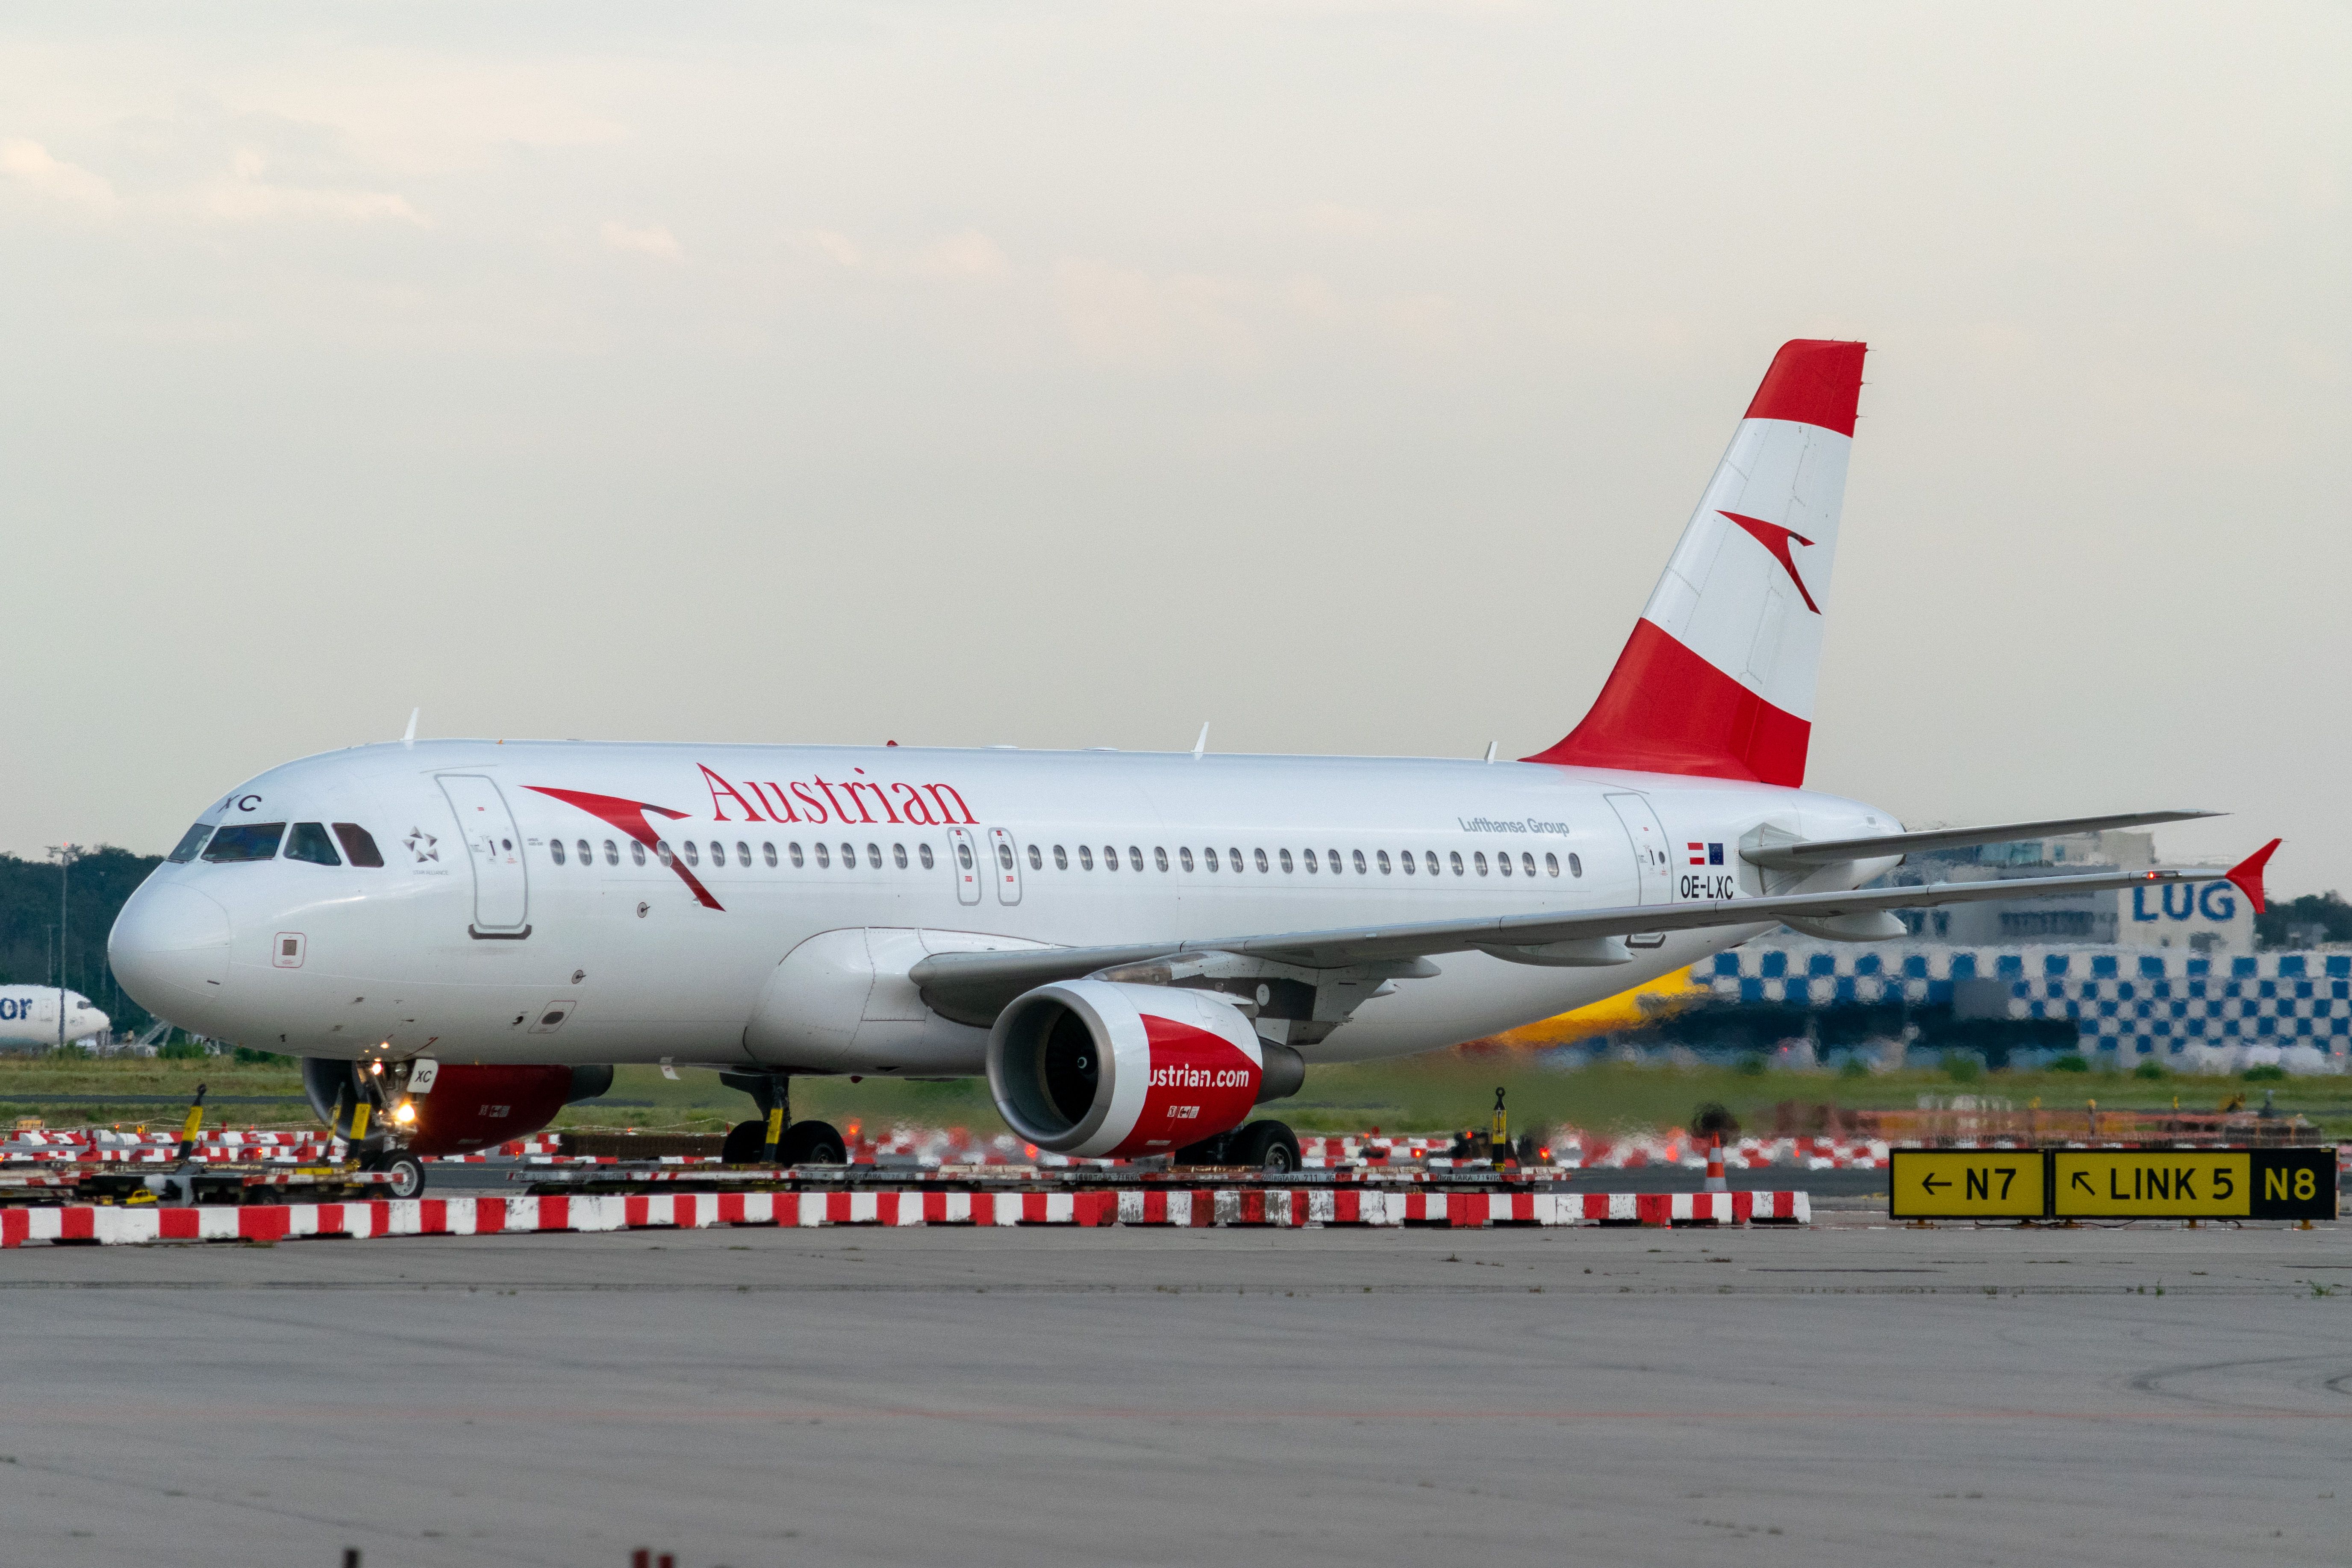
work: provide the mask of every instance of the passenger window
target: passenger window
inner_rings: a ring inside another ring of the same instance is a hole
[[[1066,847],[1057,844],[1054,847],[1054,858],[1057,870],[1067,870],[1069,863]]]
[[[1513,874],[1513,867],[1511,856],[1508,852],[1502,852],[1496,856],[1497,868],[1502,876],[1508,877]]]
[[[1338,875],[1342,871],[1342,858],[1339,850],[1333,848],[1328,851],[1328,858],[1331,874]]]
[[[1245,868],[1242,850],[1237,847],[1229,848],[1229,858],[1234,874],[1244,874]]]
[[[772,841],[764,841],[761,847],[764,863],[771,868],[777,867],[779,858],[777,850]]]
[[[1043,870],[1043,858],[1040,847],[1034,844],[1027,846],[1027,858],[1033,870]]]
[[[1377,851],[1377,861],[1380,872],[1384,876],[1391,873],[1391,855],[1383,849]]]
[[[746,842],[739,841],[735,847],[737,864],[748,868],[752,864],[750,847]]]
[[[845,841],[840,847],[840,856],[843,868],[846,869],[854,869],[858,865],[855,845]]]
[[[1438,875],[1440,871],[1438,858],[1435,852],[1426,852],[1425,858],[1426,870],[1428,875],[1434,877]]]
[[[692,867],[699,865],[698,848],[695,841],[683,841],[681,846],[688,866]]]
[[[1483,852],[1475,852],[1473,857],[1475,870],[1482,877],[1490,874],[1486,856]]]
[[[204,860],[215,863],[266,860],[275,858],[286,826],[283,822],[266,824],[239,824],[222,826],[213,836],[203,854]]]
[[[1195,862],[1192,850],[1189,847],[1180,847],[1179,858],[1181,869],[1188,874],[1195,870]]]
[[[1547,873],[1552,877],[1557,878],[1560,873],[1559,864],[1555,854],[1548,853],[1544,858]]]
[[[1255,858],[1257,869],[1260,874],[1267,874],[1270,868],[1267,854],[1262,847],[1255,849]]]
[[[674,866],[673,852],[666,840],[656,839],[655,847],[655,853],[660,864],[667,868]]]
[[[1368,873],[1366,858],[1362,851],[1359,849],[1352,852],[1352,858],[1355,870],[1360,876]]]
[[[1522,852],[1521,858],[1523,873],[1530,879],[1536,874],[1535,870],[1534,858],[1531,853]]]
[[[184,864],[194,860],[212,831],[211,825],[199,822],[190,827],[167,858],[168,863]]]
[[[1014,858],[1010,845],[1001,843],[995,847],[1001,870],[1011,871],[1014,868]]]
[[[294,826],[287,840],[285,850],[285,858],[329,866],[340,866],[341,862],[323,825],[319,823],[299,823]],[[562,863],[562,847],[560,840],[553,846],[557,863]]]
[[[362,826],[352,823],[334,823],[331,826],[341,846],[346,858],[352,867],[380,868],[384,865],[384,860],[371,834]]]
[[[1293,858],[1290,849],[1283,848],[1278,851],[1279,863],[1285,875],[1292,874],[1294,870]]]
[[[826,845],[820,841],[813,845],[814,856],[818,868],[827,868],[830,865],[830,854]]]
[[[908,868],[909,862],[908,850],[902,842],[893,845],[893,858],[896,868],[903,869]]]
[[[1129,851],[1130,866],[1135,872],[1140,873],[1144,868],[1143,858],[1139,847],[1130,846]]]
[[[1318,870],[1317,853],[1311,847],[1302,850],[1304,868],[1307,874],[1316,874]]]
[[[883,868],[882,856],[878,845],[870,843],[866,847],[866,864],[871,868],[877,870]],[[845,854],[845,860],[849,858]]]
[[[551,841],[549,847],[551,859],[555,865],[566,864],[566,855],[564,844],[560,838]],[[309,825],[297,825],[295,837],[298,845],[301,836],[301,828]],[[308,858],[295,856],[294,846],[289,846],[289,858]]]
[[[1416,875],[1418,868],[1415,851],[1405,851],[1401,854],[1401,865],[1405,875]]]
[[[576,841],[575,846],[579,863],[585,867],[593,866],[594,859],[593,848],[588,840],[583,839]]]
[[[1205,868],[1208,872],[1214,873],[1220,870],[1218,852],[1213,847],[1204,847],[1202,852]]]
[[[1465,867],[1463,858],[1459,852],[1449,852],[1449,861],[1452,873],[1458,877],[1465,875]]]
[[[1105,846],[1102,852],[1103,864],[1107,871],[1116,872],[1119,866],[1118,853],[1115,846]]]
[[[710,841],[709,847],[711,864],[717,868],[723,868],[728,862],[724,845],[719,841]]]
[[[931,846],[927,842],[918,845],[918,854],[921,867],[927,870],[934,868],[934,857]]]
[[[974,858],[968,843],[958,842],[956,846],[957,858],[961,868],[968,871],[975,868]]]
[[[1582,872],[1580,857],[1572,851],[1568,858],[1570,870],[1572,877],[1580,879]]]
[[[803,850],[797,841],[792,841],[787,844],[787,854],[793,868],[798,868],[804,867]]]
[[[1155,847],[1154,857],[1157,869],[1163,873],[1170,869],[1170,858],[1164,847]]]
[[[1094,868],[1093,853],[1089,846],[1080,845],[1078,851],[1079,861],[1082,869],[1091,871]]]
[[[646,852],[645,845],[639,841],[633,840],[630,847],[633,863],[638,866],[644,866],[646,862]]]

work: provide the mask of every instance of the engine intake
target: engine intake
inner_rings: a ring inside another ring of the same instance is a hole
[[[996,1019],[987,1048],[987,1075],[1000,1114],[1023,1139],[1054,1153],[1094,1157],[1167,1153],[1241,1125],[1261,1096],[1271,1064],[1248,1018],[1213,992],[1081,979],[1037,987],[1014,1000]],[[1293,1090],[1302,1068],[1286,1060],[1273,1065]]]

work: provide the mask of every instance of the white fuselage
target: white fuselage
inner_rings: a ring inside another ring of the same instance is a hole
[[[37,1047],[85,1041],[105,1032],[111,1025],[108,1016],[79,993],[62,992],[66,1013],[60,1031],[59,1009],[61,994],[58,987],[26,985],[0,985],[0,1047]]]
[[[167,862],[127,904],[111,945],[123,988],[159,1016],[217,1039],[306,1056],[507,1063],[695,1062],[824,1071],[954,1077],[982,1071],[987,1031],[932,1014],[905,973],[926,952],[958,949],[1153,942],[1747,895],[1763,890],[1738,849],[1762,829],[1812,839],[1895,830],[1888,813],[1820,793],[1697,777],[1446,760],[441,741],[357,748],[273,768],[216,803],[199,826],[295,826],[356,824],[382,852],[382,868],[288,858]],[[1328,1062],[1424,1051],[1531,1022],[1607,996],[1756,934],[1760,924],[1637,940],[1633,965],[1553,969],[1455,952],[1434,978],[1400,981],[1305,1054]],[[1885,865],[1846,866],[1805,886],[1843,889]]]

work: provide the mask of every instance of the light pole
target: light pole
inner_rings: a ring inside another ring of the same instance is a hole
[[[67,955],[68,937],[68,912],[70,865],[78,856],[75,847],[69,843],[59,847],[49,847],[48,853],[58,861],[60,868],[60,917],[58,928],[58,1048],[61,1053],[67,1044]]]

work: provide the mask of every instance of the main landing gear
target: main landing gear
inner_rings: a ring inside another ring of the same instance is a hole
[[[762,1113],[761,1118],[735,1124],[727,1134],[720,1152],[723,1164],[753,1165],[772,1163],[786,1165],[847,1163],[846,1143],[841,1133],[829,1123],[814,1120],[794,1122],[790,1120],[788,1075],[731,1072],[720,1075],[722,1083],[751,1094]],[[772,1121],[782,1126],[772,1155],[767,1148]]]
[[[1252,1121],[1234,1131],[1178,1150],[1171,1163],[1176,1165],[1245,1166],[1276,1175],[1289,1175],[1302,1167],[1298,1142],[1287,1124],[1268,1119]]]

